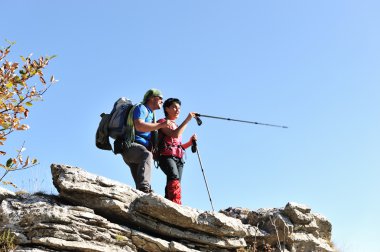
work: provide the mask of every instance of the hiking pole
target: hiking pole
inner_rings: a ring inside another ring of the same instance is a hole
[[[214,209],[210,194],[206,178],[203,168],[201,160],[197,146],[196,140],[192,140],[192,145],[191,149],[194,154],[196,152],[198,157],[201,169],[205,183],[208,194],[212,209],[214,212]]]
[[[287,126],[277,125],[272,124],[262,123],[251,121],[240,120],[228,118],[213,116],[205,115],[197,113],[194,115],[196,116],[195,119],[197,120],[197,124],[200,126],[202,123],[201,119],[198,117],[206,117],[216,119],[218,119],[232,121],[246,123],[254,124],[266,126],[277,127],[284,128],[288,128]]]

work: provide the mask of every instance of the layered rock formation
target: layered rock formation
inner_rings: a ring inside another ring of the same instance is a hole
[[[312,213],[310,208],[296,203],[289,203],[282,209],[261,209],[254,211],[242,208],[231,208],[218,212],[205,212],[185,206],[178,205],[154,193],[145,194],[121,183],[89,173],[79,168],[55,164],[51,166],[53,182],[60,195],[48,195],[40,194],[19,196],[0,188],[0,233],[10,230],[14,237],[14,242],[17,246],[15,251],[240,251],[314,251],[329,252],[334,250],[331,244],[331,225],[327,219],[318,214]]]

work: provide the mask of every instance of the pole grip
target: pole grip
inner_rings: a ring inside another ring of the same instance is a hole
[[[199,118],[200,117],[196,115],[195,118],[197,122],[198,125],[200,126],[202,124],[202,120]]]
[[[193,153],[197,152],[197,146],[196,139],[195,141],[193,138],[192,143],[191,149]]]

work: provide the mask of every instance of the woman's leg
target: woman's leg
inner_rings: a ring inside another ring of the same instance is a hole
[[[173,157],[163,156],[161,156],[159,160],[159,165],[160,167],[166,175],[167,177],[167,181],[165,189],[165,198],[166,198],[178,204],[181,204],[181,195],[180,176],[179,171],[177,166],[178,164],[178,159]]]

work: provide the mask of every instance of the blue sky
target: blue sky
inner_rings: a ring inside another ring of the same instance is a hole
[[[244,207],[254,210],[261,208],[282,207],[290,201],[306,204],[315,212],[321,213],[333,223],[333,242],[343,251],[380,251],[377,242],[377,228],[380,224],[377,214],[380,209],[379,191],[380,95],[380,31],[379,2],[374,0],[346,1],[150,1],[0,1],[7,10],[2,12],[1,46],[6,46],[5,38],[15,42],[9,60],[21,62],[19,56],[31,53],[35,56],[58,55],[49,65],[46,74],[54,74],[60,81],[47,92],[43,102],[36,104],[31,110],[29,120],[30,130],[11,135],[5,148],[10,154],[26,140],[26,155],[37,157],[41,164],[33,169],[13,173],[7,177],[28,191],[43,190],[54,193],[49,169],[51,162],[78,166],[86,170],[134,186],[129,170],[120,156],[96,148],[94,144],[95,132],[102,112],[109,112],[116,98],[125,96],[136,102],[140,102],[146,90],[153,87],[162,90],[165,98],[178,97],[182,102],[181,122],[190,111],[211,115],[268,123],[287,125],[288,129],[261,126],[204,118],[202,127],[192,121],[185,132],[184,139],[188,139],[194,132],[199,136],[198,146],[214,206],[217,210],[229,207]],[[183,204],[208,211],[211,207],[197,156],[188,151],[183,178]],[[166,176],[159,170],[153,168],[153,189],[162,195]],[[156,117],[164,117],[160,110]]]

